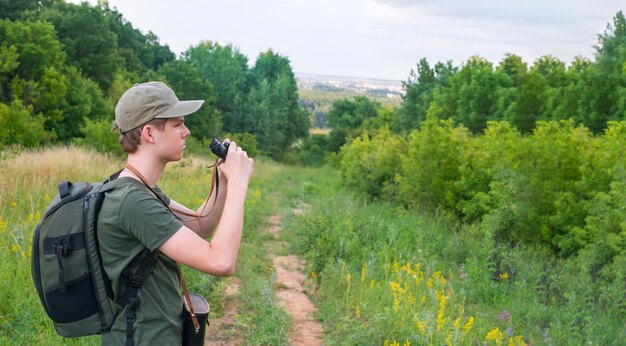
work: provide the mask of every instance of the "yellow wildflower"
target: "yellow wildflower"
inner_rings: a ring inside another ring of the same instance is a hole
[[[366,265],[362,266],[361,273],[361,284],[363,285],[365,281],[366,271],[366,266],[364,266]]]
[[[394,262],[393,267],[394,272],[395,272],[399,271],[400,267],[400,263],[398,262]]]
[[[424,321],[418,321],[416,324],[419,331],[422,336],[425,333],[426,329],[426,322]]]
[[[463,328],[465,332],[469,332],[471,330],[474,323],[474,317],[469,317],[468,321],[466,323]]]
[[[460,328],[460,318],[456,318],[458,319],[455,319],[453,326],[455,330],[459,330]]]
[[[349,284],[351,281],[351,276],[349,272],[346,276],[346,280]]]
[[[443,317],[445,316],[445,300],[446,298],[442,291],[438,291],[436,292],[437,298],[440,302],[440,308],[437,317],[437,330],[440,331],[443,327],[447,318]]]
[[[408,292],[407,298],[407,302],[411,305],[414,305],[416,300],[415,299],[415,298],[412,293]]]
[[[357,318],[360,318],[361,310],[360,311],[360,306],[357,306],[355,310],[355,314]]]
[[[403,292],[403,291],[399,284],[395,282],[389,282],[390,287],[392,292],[394,301],[393,304],[393,308],[395,312],[397,312],[399,308],[400,303],[399,296],[401,296]]]
[[[503,340],[504,340],[504,333],[498,328],[496,328],[492,330],[486,335],[486,340],[489,341],[494,341],[497,345],[501,345]]]
[[[508,344],[510,346],[525,346],[526,344],[523,339],[522,336],[517,336],[513,338],[511,338],[509,339]]]
[[[499,275],[499,277],[501,280],[505,280],[509,278],[509,274],[507,273],[503,273]]]
[[[410,341],[408,340],[406,340],[403,345],[404,346],[410,346]]]
[[[20,248],[18,244],[13,244],[11,249],[14,253],[18,251]]]
[[[0,233],[6,232],[8,228],[7,225],[7,224],[2,218],[1,216],[0,218]]]
[[[12,203],[11,201],[11,206],[12,208],[16,208],[17,206],[17,204],[14,200]]]
[[[440,309],[438,314],[437,317],[437,330],[440,331],[443,327],[447,318],[443,317],[445,316],[445,311],[442,307],[442,309]]]

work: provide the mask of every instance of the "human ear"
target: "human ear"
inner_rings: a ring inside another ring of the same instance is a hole
[[[145,125],[142,129],[141,133],[143,138],[149,143],[154,143],[154,139],[153,134],[154,129],[149,125]]]

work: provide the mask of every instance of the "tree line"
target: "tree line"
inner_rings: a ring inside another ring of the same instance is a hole
[[[451,61],[433,64],[422,58],[403,84],[405,94],[399,107],[390,108],[371,98],[359,96],[348,99],[335,100],[326,114],[328,125],[332,130],[328,137],[314,136],[304,141],[302,146],[305,150],[301,154],[305,162],[323,162],[327,153],[338,153],[340,148],[363,132],[387,126],[396,134],[405,135],[420,128],[429,116],[439,119],[450,119],[453,124],[465,126],[472,134],[482,134],[490,121],[507,121],[523,135],[530,135],[535,129],[538,121],[562,120],[571,119],[575,124],[584,126],[595,134],[601,134],[607,127],[608,121],[626,121],[626,20],[621,10],[607,26],[605,32],[599,35],[594,61],[578,55],[569,65],[550,55],[539,58],[530,66],[518,55],[508,54],[496,65],[478,56],[471,57],[460,66],[454,66]]]
[[[251,148],[258,146],[264,153],[276,158],[280,158],[295,140],[306,135],[310,126],[309,116],[298,104],[297,86],[288,58],[271,50],[261,53],[250,68],[247,57],[234,46],[205,41],[191,47],[178,57],[151,32],[145,34],[138,30],[115,9],[102,2],[95,6],[84,3],[77,5],[58,0],[0,1],[0,148],[14,144],[29,147],[52,143],[83,143],[103,150],[119,152],[116,136],[110,134],[115,104],[120,95],[135,83],[152,80],[162,80],[172,87],[181,99],[204,99],[205,104],[198,113],[186,120],[193,136],[189,147],[204,145],[208,139],[229,134],[248,143]]]

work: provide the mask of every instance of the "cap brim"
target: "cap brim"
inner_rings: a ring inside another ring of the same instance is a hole
[[[188,101],[180,101],[174,106],[165,112],[155,117],[156,118],[170,118],[189,115],[197,111],[204,104],[205,100],[190,100]]]

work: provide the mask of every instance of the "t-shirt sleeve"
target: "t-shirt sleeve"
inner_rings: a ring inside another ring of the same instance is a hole
[[[120,227],[134,236],[145,246],[152,252],[159,247],[177,231],[182,227],[182,223],[153,195],[137,187],[133,187],[120,206],[119,217]]]

